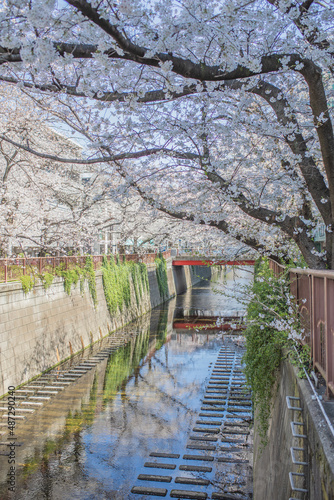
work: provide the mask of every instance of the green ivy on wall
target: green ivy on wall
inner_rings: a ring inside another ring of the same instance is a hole
[[[131,306],[131,281],[134,289],[137,306],[139,306],[143,293],[149,290],[147,269],[144,263],[137,264],[131,261],[122,263],[117,255],[116,263],[112,255],[109,262],[106,256],[104,256],[102,264],[103,282],[103,286],[108,309],[112,316],[119,310],[121,312],[127,307]]]
[[[96,282],[96,278],[93,264],[93,260],[91,256],[87,256],[84,270],[85,274],[85,278],[87,279],[90,292],[94,305],[94,307],[96,307],[98,302],[97,299]],[[79,274],[78,277],[77,282],[79,278]]]
[[[149,282],[146,264],[122,261],[117,255],[117,263],[112,256],[110,263],[105,255],[102,263],[103,283],[104,291],[109,311],[111,315],[115,314],[118,310],[121,312],[127,307],[131,306],[131,281],[132,283],[137,305],[139,306],[144,293],[149,292]],[[65,263],[60,264],[55,270],[55,275],[63,278],[64,288],[65,292],[69,295],[71,294],[72,285],[76,286],[80,279],[80,290],[83,295],[84,291],[84,285],[87,280],[91,296],[95,307],[97,306],[97,300],[96,279],[92,257],[87,255],[84,268],[77,266],[70,269],[65,269]],[[25,275],[20,278],[24,293],[28,293],[34,286],[35,282],[32,276]],[[50,287],[54,279],[54,275],[49,273],[38,275],[45,289]]]
[[[285,352],[289,356],[295,353],[296,340],[300,335],[301,331],[297,305],[291,296],[289,287],[288,270],[282,275],[276,278],[271,270],[267,259],[263,259],[255,264],[254,283],[248,288],[248,294],[251,298],[247,308],[246,352],[243,358],[245,365],[244,370],[248,385],[250,386],[257,417],[259,433],[263,447],[266,443],[273,400],[278,385],[278,377],[280,365]],[[304,354],[308,348],[302,348]]]
[[[63,279],[65,292],[69,295],[71,294],[71,289],[72,285],[76,285],[79,279],[80,275],[83,271],[82,270],[78,268],[79,269],[61,270],[56,270],[57,275],[62,277]]]
[[[83,295],[84,291],[84,284],[87,279],[91,296],[95,307],[97,306],[96,278],[94,269],[93,260],[91,256],[86,256],[85,266],[83,269],[76,265],[75,268],[66,270],[63,264],[56,268],[56,275],[61,276],[63,279],[65,292],[70,296],[72,285],[76,286],[80,279],[80,290]]]
[[[158,284],[160,296],[164,299],[166,299],[169,295],[168,283],[167,270],[167,265],[166,261],[162,255],[163,254],[159,254],[159,256],[155,259],[156,269],[156,273]]]
[[[140,271],[141,277],[141,281],[143,288],[144,291],[149,292],[149,283],[147,267],[144,263],[140,263],[138,264]]]
[[[40,275],[40,279],[42,282],[43,286],[45,290],[49,288],[52,284],[54,279],[54,275],[49,273],[44,273],[46,274]]]

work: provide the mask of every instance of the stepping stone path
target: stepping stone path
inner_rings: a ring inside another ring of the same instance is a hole
[[[136,482],[131,491],[133,499],[157,498],[164,497],[168,498],[202,500],[210,499],[221,500],[248,500],[252,498],[251,478],[252,474],[252,439],[250,425],[252,418],[252,410],[251,395],[243,390],[245,382],[241,364],[242,350],[224,345],[220,350],[202,401],[200,411],[196,417],[183,454],[165,453],[161,450],[150,453],[150,460],[144,463],[145,473],[139,474]]]

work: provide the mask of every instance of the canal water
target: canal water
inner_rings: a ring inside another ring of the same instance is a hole
[[[5,425],[6,419],[2,418],[0,456],[0,498],[64,500],[113,499],[119,500],[170,497],[173,490],[173,498],[251,498],[251,486],[242,468],[238,469],[243,460],[237,460],[233,467],[223,463],[212,464],[209,451],[205,451],[208,464],[196,459],[199,450],[189,451],[189,437],[196,427],[209,383],[216,394],[213,383],[225,383],[212,376],[213,367],[228,367],[236,372],[228,389],[242,396],[241,369],[242,342],[237,338],[213,330],[183,331],[172,330],[173,317],[181,312],[203,315],[244,315],[243,307],[229,295],[229,290],[240,287],[252,279],[252,273],[247,269],[236,272],[230,270],[216,283],[202,282],[122,330],[125,345],[118,346],[116,341],[118,333],[101,341],[99,345],[63,366],[48,385],[54,389],[58,382],[60,390],[53,390],[34,413],[22,413],[15,426],[15,472],[11,478]],[[196,476],[198,496],[182,496],[182,490],[188,491],[190,487],[175,480],[176,476],[188,479]],[[74,380],[60,384],[64,373],[75,373],[74,366],[90,367]],[[252,417],[247,405],[237,416],[240,427]],[[208,429],[204,443],[216,440],[213,427]],[[9,491],[9,478],[15,482],[15,493]],[[161,476],[160,482],[150,480],[150,475]],[[214,496],[216,491],[227,492],[228,496]],[[46,379],[41,378],[39,383],[45,388]],[[230,440],[227,446],[241,442]],[[210,420],[206,420],[206,427],[210,427]],[[194,475],[197,466],[200,474]],[[22,400],[27,396],[20,392]],[[215,424],[216,414],[211,419]],[[239,446],[250,446],[247,442]],[[182,459],[190,455],[193,459]],[[144,490],[139,489],[144,482]]]

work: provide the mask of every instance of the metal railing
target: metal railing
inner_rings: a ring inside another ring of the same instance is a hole
[[[327,271],[307,269],[290,269],[290,289],[292,294],[296,299],[298,305],[301,325],[304,330],[304,334],[302,342],[310,346],[313,363],[325,380],[327,388],[326,394],[329,396],[329,390],[334,396],[334,271]],[[276,275],[280,274],[284,271],[284,267],[272,261],[270,265]]]
[[[57,267],[65,270],[72,269],[78,266],[84,268],[87,256],[83,256],[43,257],[19,258],[12,258],[0,259],[0,282],[5,283],[19,280],[22,275],[34,275],[47,273],[54,274]],[[139,262],[147,264],[153,263],[158,254],[156,253],[148,253],[146,254],[123,254],[119,255],[120,260]],[[94,269],[97,270],[101,268],[103,255],[92,255]],[[171,258],[171,249],[162,253],[165,259]],[[106,257],[110,260],[110,254]]]

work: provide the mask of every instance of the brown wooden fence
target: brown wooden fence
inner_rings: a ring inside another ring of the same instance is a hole
[[[321,271],[309,269],[290,269],[290,289],[298,304],[301,324],[305,331],[302,343],[310,345],[313,363],[325,380],[327,388],[327,396],[334,394],[334,271]],[[273,269],[275,274],[280,274],[284,270],[283,266],[271,261],[270,267]]]
[[[0,282],[5,282],[19,280],[21,276],[31,274],[31,275],[42,274],[47,272],[53,274],[58,266],[64,269],[71,269],[78,265],[80,267],[84,267],[86,260],[86,256],[64,256],[62,257],[42,257],[6,259],[0,259]],[[148,253],[146,254],[125,254],[119,256],[121,261],[125,259],[127,261],[142,262],[148,264],[153,263],[158,254],[154,253]],[[97,270],[102,266],[103,255],[92,256],[94,269]],[[163,252],[163,256],[167,259],[171,256],[171,250]],[[110,254],[107,258],[110,259]]]

